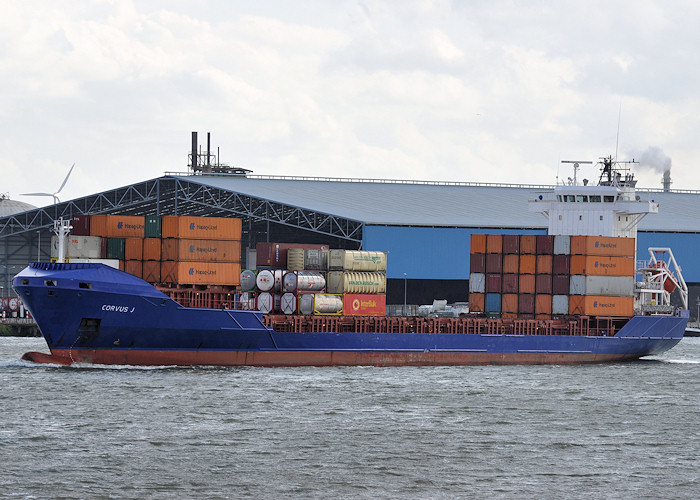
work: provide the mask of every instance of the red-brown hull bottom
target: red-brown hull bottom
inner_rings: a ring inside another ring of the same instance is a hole
[[[54,350],[51,355],[37,352],[25,353],[23,359],[40,363],[67,365],[74,363],[86,363],[110,365],[159,366],[250,366],[273,367],[310,366],[445,366],[470,365],[562,364],[575,364],[631,360],[638,359],[639,355],[623,354],[561,353],[501,353],[469,352],[391,352],[261,351],[218,351],[118,350],[73,350]]]

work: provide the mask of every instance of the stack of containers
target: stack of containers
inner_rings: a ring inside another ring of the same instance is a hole
[[[490,317],[537,319],[549,319],[571,315],[609,316],[624,317],[633,315],[634,255],[635,249],[634,238],[623,238],[556,235],[475,235],[471,237],[469,296],[469,311],[483,313]]]
[[[571,236],[571,245],[569,314],[578,314],[594,316],[628,317],[634,314],[634,300],[633,296],[635,273],[635,239],[592,236]]]
[[[240,219],[207,217],[177,216],[163,216],[161,220],[161,251],[160,282],[182,285],[215,285],[232,286],[240,284],[241,267],[240,269],[242,223]]]
[[[386,316],[386,280],[387,252],[374,251],[332,249],[329,255],[328,292],[332,294],[339,294],[342,298],[341,314],[351,316]]]
[[[141,241],[144,237],[145,223],[145,218],[141,216],[115,215],[91,215],[87,225],[91,236],[106,238],[107,244],[106,259],[119,259],[121,269],[142,278],[142,267],[141,263],[142,255]],[[74,226],[73,234],[77,225],[83,224],[82,220]],[[127,251],[127,239],[130,243]]]
[[[161,248],[162,220],[160,216],[145,216],[145,227],[142,252],[143,260],[142,264],[143,274],[143,279],[151,283],[161,283]]]

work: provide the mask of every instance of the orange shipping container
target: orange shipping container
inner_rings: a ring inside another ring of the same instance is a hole
[[[161,261],[174,260],[204,262],[240,262],[241,250],[241,241],[228,240],[177,239],[176,239],[170,238],[162,240],[161,253]]]
[[[143,241],[143,260],[148,261],[161,261],[161,242],[160,238],[145,238]]]
[[[142,278],[143,272],[142,261],[138,260],[125,260],[124,271],[137,277]]]
[[[536,235],[520,235],[520,254],[536,254]]]
[[[498,234],[487,234],[486,237],[486,247],[487,253],[495,253],[499,254],[502,253],[502,235]]]
[[[517,313],[518,309],[518,294],[502,294],[501,301],[501,311],[505,313]]]
[[[199,217],[183,216],[164,216],[162,219],[162,238],[179,238],[200,239],[223,240],[241,240],[242,224],[241,219],[233,218]]]
[[[572,255],[570,265],[571,275],[608,276],[634,276],[635,272],[635,259],[631,257],[596,256]]]
[[[472,234],[470,241],[470,253],[474,254],[475,253],[486,253],[486,235],[482,234]]]
[[[634,297],[602,296],[582,296],[584,300],[583,314],[592,316],[632,317],[634,312]]]
[[[535,294],[535,274],[520,274],[519,277],[519,294]]]
[[[374,294],[343,294],[343,314],[353,316],[386,316],[386,295]]]
[[[125,260],[143,260],[143,238],[125,238]]]
[[[552,274],[552,265],[553,259],[552,255],[536,255],[536,274]]]
[[[143,238],[145,230],[145,218],[141,216],[109,215],[93,215],[90,219],[90,236],[97,236],[115,238],[123,238],[134,237]]]
[[[485,308],[485,293],[469,293],[469,308],[470,312],[484,312]]]
[[[503,272],[510,274],[519,274],[519,266],[520,256],[513,254],[508,254],[503,256]]]
[[[520,268],[519,270],[520,274],[535,274],[536,268],[536,255],[532,254],[528,254],[526,255],[520,255]]]
[[[635,257],[636,253],[635,242],[634,238],[609,237],[597,236],[572,236],[570,242],[572,255],[588,255],[607,256],[630,257]]]
[[[158,261],[149,260],[151,261],[143,261],[143,272],[142,279],[150,283],[160,283],[160,271],[161,263]]]
[[[580,295],[569,295],[569,314],[583,315],[584,308],[585,304],[584,297],[586,296]]]
[[[161,264],[161,282],[167,283],[186,284],[221,285],[239,285],[241,268],[239,263],[197,262],[169,261],[163,261]]]
[[[540,294],[535,296],[535,314],[546,314],[550,315],[552,310],[552,296],[548,294]]]

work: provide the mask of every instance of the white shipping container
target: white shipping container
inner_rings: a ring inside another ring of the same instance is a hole
[[[471,273],[469,279],[469,293],[485,293],[485,273]]]
[[[577,295],[614,296],[633,296],[634,292],[634,277],[630,276],[592,276],[572,275],[570,278],[570,295]]]
[[[65,237],[64,242],[67,258],[95,259],[99,259],[103,257],[102,252],[102,238],[97,236],[76,236],[70,235]],[[51,240],[51,258],[58,258],[58,235],[52,235]]]
[[[328,270],[329,255],[329,251],[326,247],[322,249],[304,249],[304,255],[303,270],[314,270],[318,271],[323,270]]]
[[[553,295],[552,302],[552,314],[568,314],[569,308],[569,296],[565,295]]]
[[[330,250],[329,259],[329,268],[332,270],[355,271],[366,271],[385,272],[387,264],[387,256],[386,252],[374,251],[362,251],[333,249],[335,250]]]
[[[362,294],[382,294],[386,293],[386,276],[384,273],[372,272],[349,272],[336,271],[328,273],[327,288],[327,292],[333,294],[355,293]]]
[[[554,238],[554,254],[569,255],[570,253],[570,235],[556,235]]]

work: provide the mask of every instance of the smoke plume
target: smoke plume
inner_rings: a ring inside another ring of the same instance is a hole
[[[662,183],[664,190],[669,191],[671,183],[670,171],[672,162],[671,158],[664,153],[660,147],[652,146],[649,147],[643,152],[637,158],[641,167],[645,167],[651,169],[656,172],[663,174]]]

